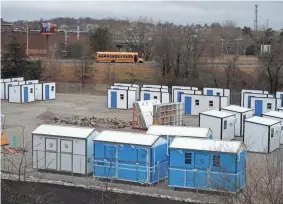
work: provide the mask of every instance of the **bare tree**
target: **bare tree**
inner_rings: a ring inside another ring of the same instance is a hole
[[[283,75],[283,30],[281,33],[272,35],[272,39],[270,45],[270,52],[264,53],[260,56],[261,67],[260,72],[262,76],[266,79],[270,93],[275,93],[281,85],[282,83],[281,79]]]
[[[86,85],[87,80],[91,78],[93,73],[93,62],[90,58],[86,56],[82,56],[78,63],[77,62],[75,73],[78,78],[79,78],[81,85],[82,88],[85,88],[85,83]]]

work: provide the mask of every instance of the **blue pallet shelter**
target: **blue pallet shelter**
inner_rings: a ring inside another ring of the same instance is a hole
[[[167,143],[165,139],[159,136],[135,133],[112,131],[104,131],[94,138],[94,177],[114,179],[145,184],[152,184],[167,177],[168,162],[168,158],[166,154],[166,147]]]
[[[245,186],[246,180],[246,150],[245,146],[242,142],[238,141],[202,140],[204,139],[186,138],[179,137],[174,139],[169,148],[169,161],[168,184],[171,187],[175,187],[205,190],[231,192],[236,193]]]
[[[148,128],[147,133],[148,134],[161,136],[167,140],[167,156],[169,153],[169,146],[175,137],[185,137],[194,138],[209,139],[213,139],[212,131],[208,128],[193,127],[183,126],[173,126],[157,125],[153,125]]]

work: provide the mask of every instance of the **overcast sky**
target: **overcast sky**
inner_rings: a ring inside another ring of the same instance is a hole
[[[262,2],[243,2],[239,1],[235,2],[228,1],[222,2],[214,2],[172,1],[99,1],[93,2],[75,1],[71,2],[63,1],[42,1],[2,1],[1,15],[3,19],[8,21],[23,20],[39,20],[41,17],[45,19],[59,17],[72,17],[76,18],[80,17],[105,18],[109,17],[114,18],[134,20],[141,16],[146,16],[158,21],[168,21],[180,24],[192,23],[199,24],[218,22],[220,23],[226,20],[232,20],[236,21],[238,26],[249,26],[253,28],[254,14],[254,5],[258,3],[258,25],[261,26],[266,25],[266,19],[269,19],[269,26],[275,29],[279,29],[283,28],[283,1],[279,2],[272,2],[268,1]]]

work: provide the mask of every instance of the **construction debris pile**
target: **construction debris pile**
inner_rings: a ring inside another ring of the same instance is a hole
[[[43,120],[47,123],[63,124],[74,125],[91,127],[100,128],[115,129],[119,129],[129,127],[131,126],[131,122],[122,120],[116,118],[112,119],[106,118],[100,118],[92,116],[93,117],[81,117],[77,116],[65,117],[59,116],[49,111],[46,111],[43,113],[36,117],[42,120]]]

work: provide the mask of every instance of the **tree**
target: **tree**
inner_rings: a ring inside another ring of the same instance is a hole
[[[281,80],[283,76],[283,35],[281,35],[281,33],[275,35],[272,31],[273,35],[269,40],[271,41],[270,48],[270,53],[263,53],[260,57],[261,66],[260,75],[262,75],[264,79],[264,83],[266,83],[267,82],[270,93],[275,93],[283,82],[279,80]],[[267,32],[270,33],[270,31]]]
[[[86,83],[87,79],[91,78],[92,70],[93,70],[92,65],[92,60],[87,56],[82,56],[76,67],[76,75],[80,80],[80,81],[82,88],[84,88]]]
[[[103,51],[107,51],[112,44],[112,33],[108,30],[110,29],[106,28],[99,27],[98,29],[93,32],[90,33],[89,42],[90,42],[90,46],[93,52]]]
[[[2,78],[8,78],[22,76],[26,78],[27,79],[40,79],[41,76],[43,72],[42,64],[41,60],[33,61],[28,60],[27,56],[26,56],[24,47],[14,38],[12,42],[7,46],[3,54],[1,61],[2,65],[1,66],[1,74]]]
[[[27,64],[27,57],[25,53],[24,47],[14,38],[10,44],[8,44],[3,54],[1,61],[2,65],[1,66],[1,74],[2,78],[8,78],[22,76],[24,75],[24,68]]]
[[[68,45],[67,48],[67,57],[69,58],[73,58],[78,59],[82,57],[83,51],[83,46],[80,44],[70,44],[72,45]]]

